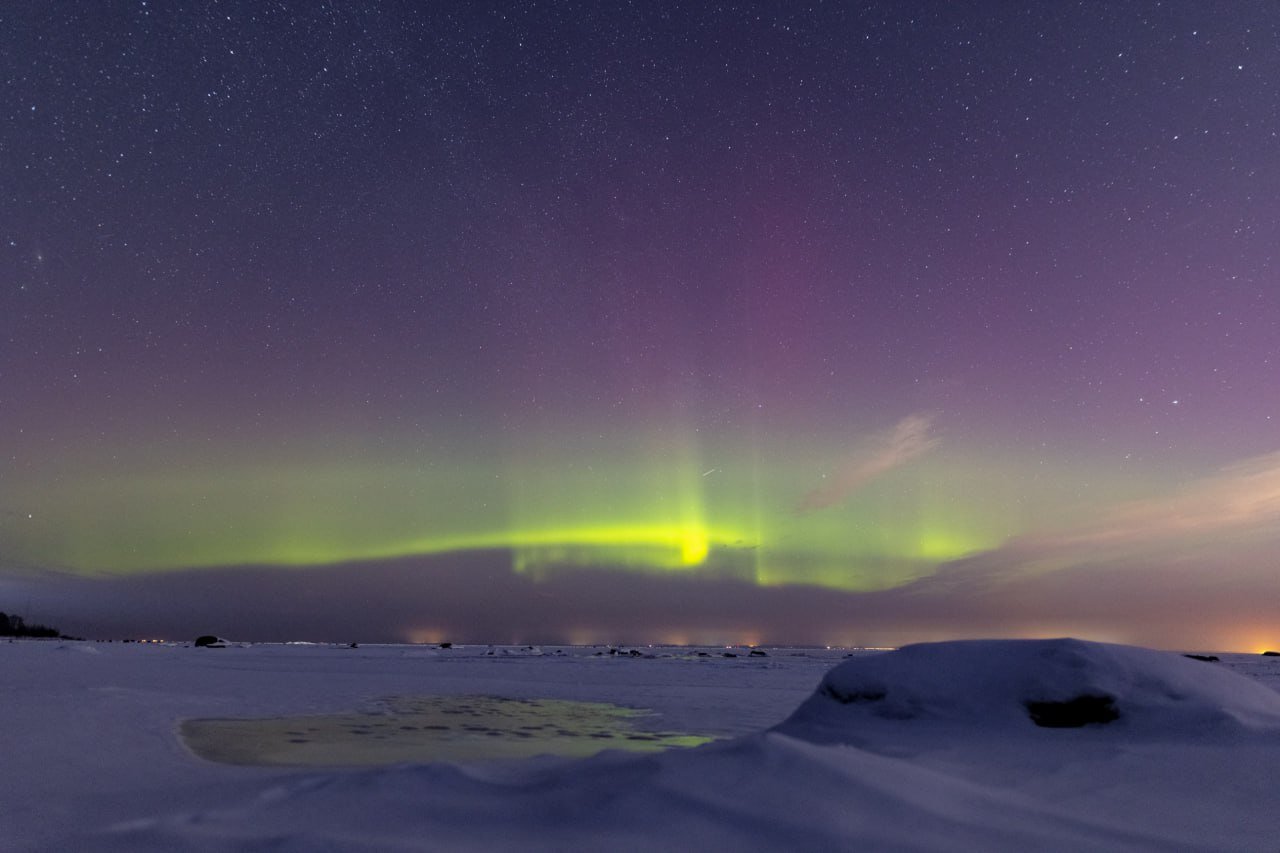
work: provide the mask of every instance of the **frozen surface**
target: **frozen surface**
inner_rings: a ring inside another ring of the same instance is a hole
[[[411,762],[499,760],[549,755],[587,757],[608,748],[645,752],[710,743],[711,737],[641,728],[645,712],[604,703],[462,695],[438,697],[389,697],[355,713],[250,719],[192,719],[181,725],[182,740],[199,757],[223,763],[264,766],[369,766]]]
[[[889,653],[770,649],[766,657],[722,657],[724,650],[641,649],[637,655],[596,654],[600,649],[255,646],[200,650],[181,646],[24,642],[0,644],[0,712],[7,780],[0,797],[0,824],[9,850],[233,851],[570,849],[1273,850],[1280,831],[1280,693],[1280,659],[1239,655],[1211,664],[1169,653],[1072,641],[988,641],[920,645]],[[691,732],[725,739],[701,747],[646,754],[607,751],[586,759],[548,757],[487,763],[468,759],[359,768],[283,768],[205,762],[186,748],[178,732],[185,720],[351,715],[394,702],[464,695],[610,704],[647,711],[627,719],[640,732]],[[1037,726],[1032,709],[1057,726],[1080,710],[1100,720],[1076,727]]]

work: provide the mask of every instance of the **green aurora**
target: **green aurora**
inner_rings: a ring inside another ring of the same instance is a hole
[[[1027,528],[1030,503],[1010,485],[1026,477],[1003,466],[985,465],[972,453],[940,449],[884,473],[832,506],[801,512],[801,499],[846,455],[835,449],[784,452],[761,442],[718,443],[714,455],[701,449],[687,429],[658,440],[574,440],[572,451],[547,440],[494,454],[456,447],[451,453],[407,454],[409,465],[385,448],[302,449],[253,455],[230,448],[198,454],[175,449],[64,462],[56,477],[18,482],[3,522],[9,557],[20,563],[87,574],[117,574],[245,565],[300,567],[482,550],[509,550],[512,570],[539,579],[565,567],[732,577],[759,585],[808,584],[856,592],[895,587],[932,572],[942,563],[994,547]]]

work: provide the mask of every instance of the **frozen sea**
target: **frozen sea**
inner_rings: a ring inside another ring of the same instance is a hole
[[[176,851],[589,850],[1277,850],[1280,840],[1280,658],[1230,654],[1210,663],[1167,652],[1064,640],[941,642],[886,652],[828,649],[742,648],[261,645],[120,644],[43,641],[0,642],[0,725],[6,781],[0,791],[0,836],[5,850]]]

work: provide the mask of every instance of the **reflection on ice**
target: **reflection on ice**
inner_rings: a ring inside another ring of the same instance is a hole
[[[683,733],[648,731],[636,728],[632,723],[647,712],[609,704],[543,699],[514,699],[486,696],[443,696],[435,697],[390,697],[367,711],[329,715],[257,719],[195,719],[183,721],[180,732],[190,751],[209,761],[238,765],[311,766],[363,766],[436,761],[477,761],[525,758],[543,754],[583,758],[605,749],[648,751],[701,745],[714,738]]]

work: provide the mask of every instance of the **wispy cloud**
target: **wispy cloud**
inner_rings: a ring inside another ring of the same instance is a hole
[[[1172,540],[1228,534],[1280,522],[1280,451],[1236,463],[1211,476],[1194,481],[1173,495],[1120,504],[1094,522],[1060,533],[1028,537],[1021,545],[1048,549],[1061,549],[1140,546],[1145,543],[1166,543]]]
[[[820,486],[807,493],[798,504],[797,511],[804,513],[840,504],[870,481],[895,468],[924,454],[937,447],[939,440],[931,434],[932,418],[924,415],[912,415],[903,419],[888,432],[877,437],[870,447],[862,449],[844,461],[837,471]]]
[[[1280,591],[1275,555],[1280,552],[1280,452],[1244,460],[1189,483],[1175,493],[1100,508],[1094,519],[1065,529],[1034,532],[1010,540],[1001,547],[958,560],[900,590],[908,610],[936,601],[973,618],[985,613],[992,625],[1020,623],[1029,626],[1056,626],[1057,631],[1106,631],[1123,641],[1211,648],[1250,648],[1275,635],[1273,604]]]

